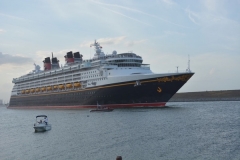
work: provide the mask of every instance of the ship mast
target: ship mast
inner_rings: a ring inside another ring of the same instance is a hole
[[[94,58],[98,58],[102,56],[106,56],[105,55],[102,51],[102,46],[100,46],[100,45],[95,39],[95,42],[94,43],[90,45],[90,47],[94,47],[95,51]]]
[[[188,54],[188,65],[187,72],[191,72],[190,67],[190,56]]]

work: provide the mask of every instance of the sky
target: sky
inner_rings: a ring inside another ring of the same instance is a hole
[[[161,73],[176,72],[178,66],[179,71],[183,71],[187,69],[188,63],[188,57],[190,57],[190,68],[195,74],[178,92],[212,91],[219,90],[231,90],[240,89],[240,0],[183,0],[179,1],[173,0],[153,0],[149,1],[129,0],[122,0],[120,1],[112,0],[40,0],[36,1],[28,0],[0,0],[0,98],[7,102],[9,101],[11,92],[13,86],[12,79],[28,73],[34,69],[33,63],[40,65],[43,69],[43,58],[51,56],[52,52],[60,60],[60,64],[64,64],[63,56],[69,51],[80,51],[84,59],[88,59],[92,57],[95,51],[89,46],[96,39],[101,45],[105,54],[110,54],[114,49],[119,53],[131,51],[142,57],[145,64],[150,64],[151,70],[156,73]]]

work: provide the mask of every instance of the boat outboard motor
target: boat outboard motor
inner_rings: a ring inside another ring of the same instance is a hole
[[[51,64],[50,57],[46,57],[44,61],[43,60],[44,66],[44,71],[49,70],[51,70]]]

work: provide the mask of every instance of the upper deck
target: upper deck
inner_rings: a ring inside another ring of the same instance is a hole
[[[26,75],[24,75],[18,78],[15,78],[11,81],[14,83],[18,83],[35,79],[40,79],[46,77],[54,76],[60,74],[65,74],[80,70],[87,70],[93,68],[98,68],[104,70],[108,70],[120,67],[131,67],[150,70],[150,68],[149,64],[144,64],[142,63],[143,61],[142,57],[131,52],[117,54],[117,52],[113,50],[112,54],[109,54],[105,55],[103,51],[102,53],[102,48],[99,43],[95,41],[96,42],[90,46],[95,46],[95,53],[93,58],[91,59],[84,60],[73,62],[67,62],[64,66],[60,68],[56,68],[48,70],[40,70],[40,68],[37,64],[34,71]]]

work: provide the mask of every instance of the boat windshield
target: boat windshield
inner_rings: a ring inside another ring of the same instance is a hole
[[[36,118],[41,117],[48,117],[45,115],[40,115],[36,116]]]

